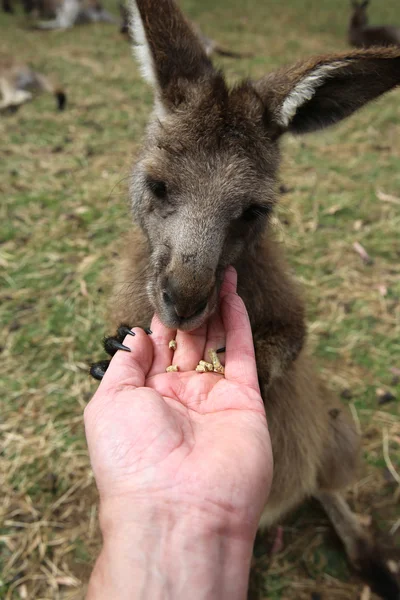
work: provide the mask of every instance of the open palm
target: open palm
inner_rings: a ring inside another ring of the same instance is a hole
[[[117,352],[97,392],[85,411],[85,424],[92,464],[101,497],[128,496],[135,502],[146,502],[150,498],[180,506],[200,506],[210,511],[227,511],[239,521],[256,526],[267,497],[272,477],[272,455],[264,408],[259,389],[250,326],[244,304],[236,293],[236,272],[228,269],[221,292],[220,311],[203,327],[191,333],[169,330],[154,316],[151,328],[153,332],[149,337],[141,329],[135,329],[135,337],[128,336],[124,343],[131,347],[131,353]],[[208,360],[208,349],[226,345],[225,377],[215,373],[197,373],[195,368],[201,358]],[[179,372],[166,373],[165,368],[171,364],[179,365]],[[170,339],[176,339],[177,348],[174,353],[168,346]]]

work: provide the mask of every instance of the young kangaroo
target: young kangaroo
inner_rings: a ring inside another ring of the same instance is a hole
[[[364,0],[360,3],[356,0],[352,0],[353,11],[350,20],[348,35],[350,44],[356,47],[363,47],[400,45],[400,27],[390,26],[368,26],[367,6],[370,0]]]
[[[15,109],[25,102],[30,101],[35,93],[46,92],[52,93],[56,99],[58,110],[64,110],[66,103],[66,94],[61,88],[53,84],[49,78],[31,69],[28,65],[16,62],[11,58],[7,56],[0,56],[0,93],[2,97],[0,100],[0,110]]]
[[[133,30],[143,74],[155,89],[155,107],[141,155],[132,172],[131,199],[134,219],[137,225],[127,240],[113,299],[112,317],[116,326],[122,323],[116,336],[105,340],[105,348],[112,356],[120,347],[128,326],[149,326],[154,311],[169,328],[191,331],[203,324],[215,309],[223,272],[231,264],[238,272],[238,291],[247,307],[252,326],[260,384],[267,411],[275,463],[272,490],[259,525],[270,526],[310,495],[319,499],[329,515],[351,561],[378,593],[388,600],[399,599],[400,588],[375,549],[373,541],[363,530],[343,498],[342,490],[354,480],[359,444],[357,433],[344,409],[319,381],[305,349],[306,328],[303,301],[285,263],[281,247],[274,240],[268,221],[276,203],[277,174],[280,161],[279,140],[284,133],[306,133],[334,124],[400,83],[400,49],[375,49],[319,57],[273,73],[257,81],[245,81],[229,90],[222,74],[215,70],[195,32],[172,0],[137,0],[133,7]],[[101,380],[109,361],[93,364],[91,374]]]

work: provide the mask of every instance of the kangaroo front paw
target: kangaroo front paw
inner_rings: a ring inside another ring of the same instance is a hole
[[[105,360],[94,363],[93,363],[90,368],[90,374],[93,378],[97,380],[101,380],[103,377],[111,361],[109,360]]]
[[[126,336],[127,335],[135,336],[135,334],[128,325],[122,324],[118,327],[115,335],[104,338],[103,343],[104,348],[107,353],[112,357],[118,350],[122,350],[130,352],[130,349],[122,343]]]
[[[130,352],[130,348],[122,343],[126,336],[127,335],[135,336],[135,333],[131,330],[132,328],[125,324],[120,324],[115,335],[104,338],[103,343],[103,347],[109,356],[113,356],[119,350]],[[92,364],[90,371],[91,376],[97,380],[101,380],[103,377],[110,363],[110,360],[103,360]],[[142,328],[148,334],[152,333],[149,328]]]

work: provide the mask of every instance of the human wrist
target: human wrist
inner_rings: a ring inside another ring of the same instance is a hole
[[[192,600],[225,600],[241,600],[246,598],[249,571],[255,532],[255,528],[238,523],[221,512],[218,506],[215,510],[183,505],[173,507],[165,505],[137,507],[136,517],[128,514],[124,526],[122,518],[115,513],[124,507],[121,503],[114,503],[101,505],[100,521],[104,540],[102,551],[92,577],[88,600],[101,600],[111,595],[116,600],[135,600],[151,598],[161,600],[186,598],[190,592]]]
[[[252,514],[251,518],[243,511],[238,511],[229,506],[225,506],[199,499],[193,499],[189,494],[186,498],[182,495],[178,503],[175,499],[163,499],[119,496],[101,499],[99,509],[99,521],[103,537],[124,537],[126,534],[154,528],[155,522],[160,527],[169,528],[168,534],[179,527],[184,520],[190,520],[196,531],[247,541],[253,539],[258,526],[258,518]]]

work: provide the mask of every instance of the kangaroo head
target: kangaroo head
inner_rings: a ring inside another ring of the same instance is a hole
[[[353,12],[351,18],[351,26],[358,28],[366,27],[368,24],[367,7],[369,3],[369,0],[364,0],[360,3],[356,0],[352,0],[351,4],[353,8]]]
[[[144,75],[155,89],[155,107],[141,154],[133,170],[131,188],[133,215],[149,241],[150,265],[147,290],[152,306],[167,327],[190,330],[200,326],[215,309],[224,269],[246,253],[256,257],[254,250],[263,235],[268,235],[268,221],[275,202],[275,189],[279,157],[279,137],[286,132],[300,133],[315,130],[337,122],[352,113],[364,104],[400,83],[400,50],[365,51],[318,58],[272,74],[256,82],[246,81],[230,89],[219,71],[215,70],[195,33],[172,0],[137,0],[133,7],[132,33],[137,45],[136,50]]]

